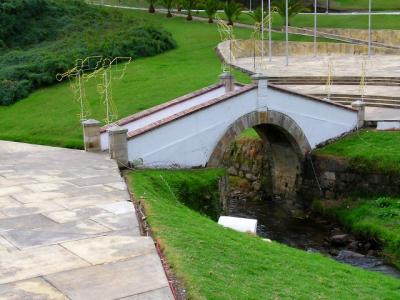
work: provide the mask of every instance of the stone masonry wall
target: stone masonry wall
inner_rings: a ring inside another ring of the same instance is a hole
[[[261,139],[249,138],[239,138],[233,142],[228,150],[224,153],[222,165],[226,167],[229,175],[236,177],[232,185],[236,186],[235,188],[244,190],[254,196],[258,195],[267,189],[271,185],[268,173],[270,175],[267,157],[265,153],[264,145]]]
[[[375,195],[400,196],[400,173],[396,174],[387,173],[362,169],[350,161],[342,158],[330,157],[319,155],[313,155],[312,158],[315,174],[309,158],[305,163],[303,178],[302,193],[303,197],[307,199],[320,198],[321,196],[326,199],[336,199],[341,197],[345,197],[354,193],[366,195]],[[317,178],[321,189],[318,188]]]

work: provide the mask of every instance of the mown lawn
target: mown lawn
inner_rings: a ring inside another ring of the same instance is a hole
[[[150,14],[146,12],[138,11],[124,10],[125,18],[142,18],[151,23],[161,26],[172,34],[178,45],[177,49],[162,54],[155,57],[139,59],[129,65],[125,77],[120,81],[116,81],[113,85],[113,97],[119,112],[119,117],[123,117],[137,112],[172,99],[179,96],[214,83],[218,80],[218,76],[221,72],[220,62],[214,50],[220,39],[216,26],[201,22],[188,22],[181,18],[167,19],[158,14]],[[78,104],[73,101],[72,92],[66,82],[33,92],[30,96],[9,107],[0,107],[0,139],[10,140],[75,148],[83,148],[82,134],[78,116],[79,108]],[[95,82],[91,82],[88,89],[87,94],[92,112],[91,117],[100,120],[105,118],[104,107],[101,103],[97,94]],[[250,31],[245,29],[236,29],[236,36],[247,39],[250,35]],[[250,82],[249,77],[239,72],[235,72],[237,78],[243,82]],[[293,35],[290,39],[295,40],[310,41],[310,38]],[[274,34],[273,39],[284,39],[283,34]]]
[[[346,158],[351,160],[352,164],[356,167],[379,171],[400,173],[400,131],[386,131],[362,130],[362,131],[354,133],[338,141],[328,145],[315,151],[317,155],[327,155]]]
[[[319,14],[317,20],[318,28],[340,28],[363,29],[368,29],[368,15],[331,15]],[[400,15],[372,15],[372,29],[400,29]],[[290,25],[297,27],[314,27],[314,16],[311,14],[300,14],[290,18]],[[284,25],[284,20],[278,13],[274,13],[273,16],[272,27],[275,29],[282,29]],[[254,21],[248,13],[243,12],[235,22],[247,24],[254,24]],[[225,13],[218,13],[221,19],[226,19]],[[199,15],[204,17],[207,15],[203,12],[200,12]],[[192,15],[196,16],[195,11]]]
[[[339,10],[368,10],[368,0],[329,0],[330,4],[329,5],[330,9]],[[100,3],[102,2],[106,4],[115,5],[122,5],[132,7],[141,7],[146,8],[149,6],[148,1],[144,0],[87,0],[90,2]],[[397,0],[372,0],[372,7],[374,11],[387,10],[400,10],[400,2]],[[318,0],[318,6],[326,8],[326,0]],[[161,2],[156,2],[155,7],[163,7]]]
[[[369,0],[330,0],[329,8],[337,10],[368,10],[369,4]],[[372,0],[372,8],[374,11],[381,10],[400,10],[400,2],[397,0]],[[322,7],[326,7],[326,0],[319,0],[319,2]]]
[[[190,299],[392,299],[398,299],[400,291],[400,281],[382,274],[370,272],[339,263],[318,254],[309,253],[276,243],[267,243],[260,238],[221,227],[209,218],[190,209],[179,201],[179,190],[174,189],[177,181],[189,178],[192,185],[196,185],[197,181],[216,180],[220,174],[217,170],[188,170],[184,171],[143,170],[130,172],[127,176],[135,196],[145,207],[147,218],[156,239],[160,244],[172,269],[184,284]]]
[[[332,215],[354,232],[363,234],[367,236],[373,237],[383,242],[384,246],[384,253],[392,263],[400,267],[400,198],[381,197],[372,199],[350,199],[342,202],[338,202],[338,205],[326,209],[327,212]]]

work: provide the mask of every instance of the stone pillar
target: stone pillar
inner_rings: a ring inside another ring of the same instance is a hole
[[[365,118],[365,102],[358,100],[353,102],[352,101],[351,106],[354,108],[358,110],[358,117],[357,126],[358,128],[362,128],[364,126]]]
[[[257,85],[258,86],[257,99],[257,107],[259,107],[261,102],[264,106],[268,98],[268,77],[267,75],[259,74],[255,74],[251,76],[253,83]]]
[[[101,151],[100,134],[100,127],[101,123],[99,121],[92,119],[87,120],[82,122],[83,127],[84,143],[84,147],[85,151],[92,152],[97,152]]]
[[[126,168],[128,165],[128,156],[127,139],[127,135],[128,129],[125,129],[118,126],[114,126],[108,130],[109,138],[109,152],[111,158],[116,160],[119,168]]]
[[[235,81],[234,77],[231,73],[227,72],[224,72],[219,76],[220,80],[221,83],[225,85],[225,89],[226,93],[227,93],[231,92],[235,90]]]

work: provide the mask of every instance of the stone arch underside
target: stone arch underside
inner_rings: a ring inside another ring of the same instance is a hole
[[[293,203],[286,203],[291,207],[296,201],[296,194],[301,184],[301,177],[304,159],[307,153],[311,151],[311,147],[307,139],[302,130],[292,118],[280,112],[268,110],[270,111],[258,111],[252,112],[241,117],[231,124],[214,149],[209,159],[207,166],[214,167],[222,167],[223,156],[237,136],[247,128],[254,128],[263,140],[269,165],[271,179],[268,187],[266,187],[273,196],[283,197],[288,201],[293,201]]]

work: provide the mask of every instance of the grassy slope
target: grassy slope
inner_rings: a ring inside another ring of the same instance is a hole
[[[355,232],[361,233],[370,236],[375,237],[384,242],[385,246],[384,252],[394,264],[400,267],[400,198],[379,198],[378,199],[358,200],[348,200],[341,203],[337,206],[327,209],[328,213],[334,216],[345,225]]]
[[[354,133],[339,141],[326,146],[316,151],[316,155],[327,155],[350,158],[354,162],[355,166],[366,167],[377,170],[382,170],[388,172],[392,171],[398,173],[400,170],[400,131],[393,131],[381,132],[368,130],[364,130],[359,133]]]
[[[143,18],[161,25],[167,30],[171,32],[178,45],[177,49],[151,58],[138,59],[128,67],[125,78],[113,85],[114,96],[121,118],[128,115],[153,106],[216,82],[221,71],[220,62],[214,50],[219,41],[219,36],[215,25],[211,25],[201,22],[187,22],[182,18],[167,19],[159,15],[151,15],[145,12],[125,10],[126,17]],[[81,130],[78,115],[79,107],[72,99],[72,95],[68,84],[64,83],[36,91],[27,98],[9,107],[0,107],[0,139],[79,148],[83,146]],[[93,82],[87,92],[92,112],[92,117],[100,120],[104,119],[104,112],[95,90],[95,85]],[[249,30],[239,29],[236,32],[238,37],[245,38],[249,36]],[[245,82],[249,81],[249,77],[236,72],[238,79]],[[282,39],[283,35],[275,34],[273,39]],[[293,39],[308,40],[308,38],[292,36]]]
[[[369,272],[336,262],[317,254],[313,254],[298,250],[276,243],[267,243],[257,237],[232,231],[221,227],[211,220],[177,202],[160,178],[160,174],[168,182],[169,178],[182,177],[189,173],[196,185],[195,174],[200,178],[207,176],[215,176],[215,171],[204,170],[180,171],[144,170],[130,173],[129,178],[136,197],[141,197],[146,209],[148,220],[157,239],[161,244],[168,259],[174,270],[183,281],[188,292],[189,297],[193,299],[397,299],[400,291],[400,281],[377,273]]]

